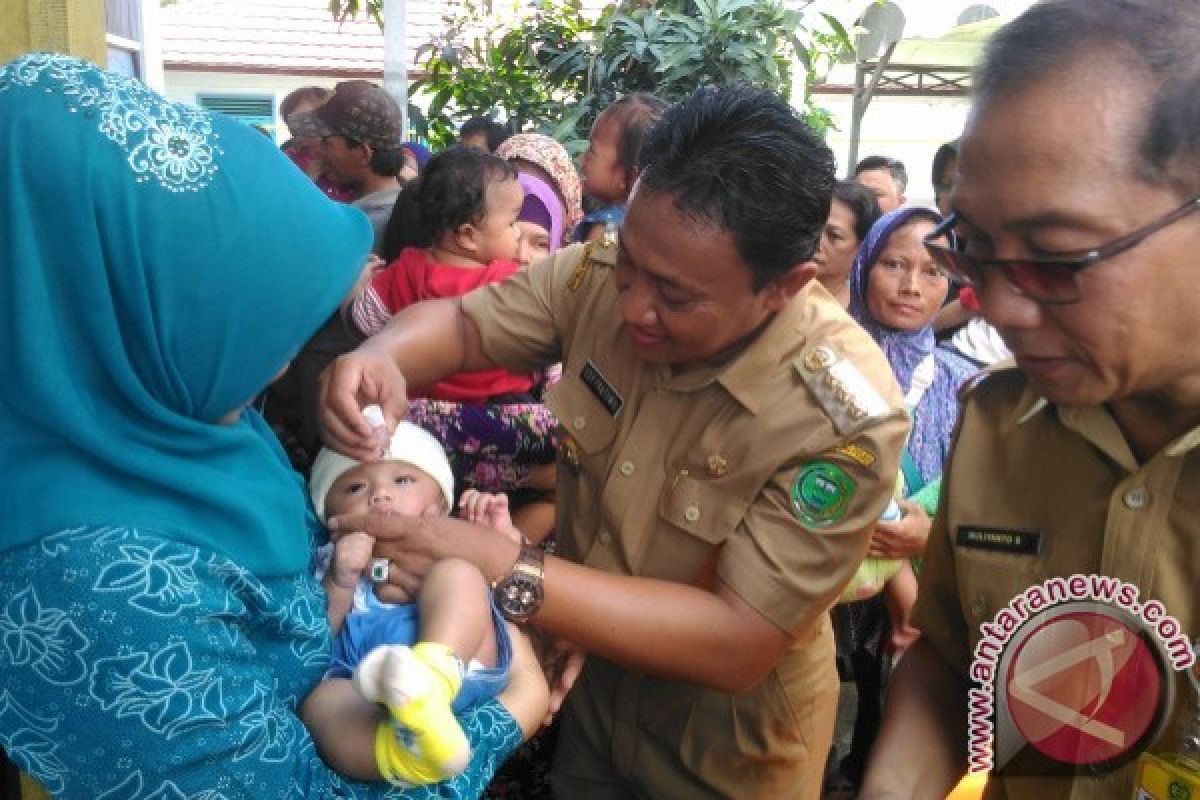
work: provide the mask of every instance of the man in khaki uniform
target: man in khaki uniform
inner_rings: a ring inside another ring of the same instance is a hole
[[[862,798],[942,798],[968,764],[993,762],[988,797],[1100,799],[1200,797],[1200,753],[1200,707],[1191,642],[1200,634],[1200,348],[1200,287],[1195,263],[1200,249],[1200,108],[1194,99],[1200,86],[1200,7],[1192,0],[1053,0],[1032,8],[993,38],[977,79],[975,104],[962,141],[953,208],[968,249],[962,255],[930,247],[947,269],[977,286],[986,318],[1001,331],[1020,368],[996,371],[968,391],[928,547],[915,618],[925,637],[905,658],[892,681],[885,720],[862,791]]]
[[[573,248],[457,302],[421,306],[335,366],[326,396],[329,439],[343,449],[368,455],[371,443],[355,430],[364,398],[396,409],[397,397],[364,388],[391,385],[397,363],[406,381],[420,386],[435,375],[497,363],[518,372],[562,361],[564,378],[547,397],[562,426],[557,525],[560,556],[532,564],[510,544],[453,521],[344,520],[341,524],[402,541],[376,550],[403,566],[412,552],[467,558],[502,587],[516,575],[544,586],[544,603],[499,608],[577,644],[589,655],[565,708],[553,781],[559,797],[644,797],[818,798],[835,713],[838,690],[827,611],[865,553],[868,532],[892,493],[907,422],[890,369],[875,346],[815,281],[811,257],[826,215],[834,177],[831,155],[786,106],[765,92],[732,88],[702,91],[669,112],[644,146],[645,167],[618,241]]]

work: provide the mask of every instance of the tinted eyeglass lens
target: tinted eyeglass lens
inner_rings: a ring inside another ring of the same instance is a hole
[[[975,261],[956,251],[936,246],[930,246],[928,249],[935,261],[950,278],[972,284],[977,284],[979,277],[979,272]]]
[[[1075,284],[1075,270],[1061,264],[1031,261],[1006,262],[1004,270],[1012,284],[1030,299],[1048,303],[1072,303],[1080,297]]]

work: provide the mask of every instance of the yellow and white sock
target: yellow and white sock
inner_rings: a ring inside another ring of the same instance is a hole
[[[465,734],[450,708],[462,682],[463,668],[461,662],[450,648],[436,643],[422,642],[413,647],[391,646],[380,648],[368,655],[356,671],[354,681],[364,696],[387,707],[392,719],[381,723],[376,732],[375,745],[376,762],[383,777],[393,784],[428,784],[449,778],[465,769],[471,752]]]

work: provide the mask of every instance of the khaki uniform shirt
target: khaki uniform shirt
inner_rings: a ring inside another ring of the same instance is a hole
[[[464,312],[477,324],[488,358],[519,373],[562,360],[563,378],[546,399],[564,430],[559,462],[557,536],[561,555],[606,572],[712,586],[714,574],[771,622],[798,639],[794,650],[759,688],[736,696],[684,683],[654,679],[592,658],[572,696],[559,745],[558,771],[576,771],[586,784],[589,762],[616,775],[623,788],[599,792],[650,797],[721,796],[752,798],[817,797],[836,708],[837,683],[827,611],[863,556],[867,541],[860,532],[878,518],[892,491],[908,423],[890,368],[875,344],[816,282],[778,314],[741,353],[725,364],[681,372],[640,362],[626,338],[611,273],[617,250],[612,242],[567,249],[497,285],[486,286],[463,298]],[[572,743],[572,730],[596,744],[592,749]]]
[[[1195,451],[1200,429],[1194,430],[1143,464],[1138,463],[1113,418],[1104,407],[1053,407],[1034,395],[1019,372],[1009,369],[989,375],[967,396],[958,434],[943,481],[941,502],[928,545],[914,619],[926,637],[955,670],[967,677],[984,622],[991,622],[1024,590],[1057,577],[1104,575],[1138,587],[1138,609],[1157,599],[1180,625],[1183,633],[1162,648],[1169,659],[1186,658],[1187,637],[1200,633],[1197,582],[1200,577],[1200,458]],[[1133,763],[1103,775],[1047,776],[1045,759],[1028,745],[989,784],[988,797],[1129,800],[1135,771]],[[1184,721],[1197,715],[1195,695],[1182,674],[1167,667],[1175,692],[1163,733],[1148,749],[1155,752],[1179,751]],[[1146,682],[1137,677],[1138,703],[1152,703]],[[1051,725],[1055,722],[1025,712],[1026,727]],[[1031,687],[1054,698],[1057,690],[1048,675],[1046,684]],[[994,680],[997,695],[1005,696],[1009,672]],[[1022,630],[1016,627],[1009,646],[1019,652]],[[1038,662],[1064,648],[1059,646],[1034,658]],[[1105,692],[1101,677],[1094,691]]]

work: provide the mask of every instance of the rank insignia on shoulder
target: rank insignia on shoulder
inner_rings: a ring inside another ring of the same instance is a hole
[[[803,358],[805,368],[810,372],[822,372],[827,370],[837,362],[838,358],[832,349],[826,346],[818,346],[809,351]]]
[[[573,293],[577,291],[583,283],[593,265],[592,255],[594,248],[594,244],[589,243],[585,248],[580,259],[567,282],[566,287],[569,291]]]
[[[805,352],[796,363],[796,368],[819,404],[825,411],[839,432],[846,433],[854,431],[870,418],[888,414],[892,409],[859,369],[828,345],[818,345]]]

